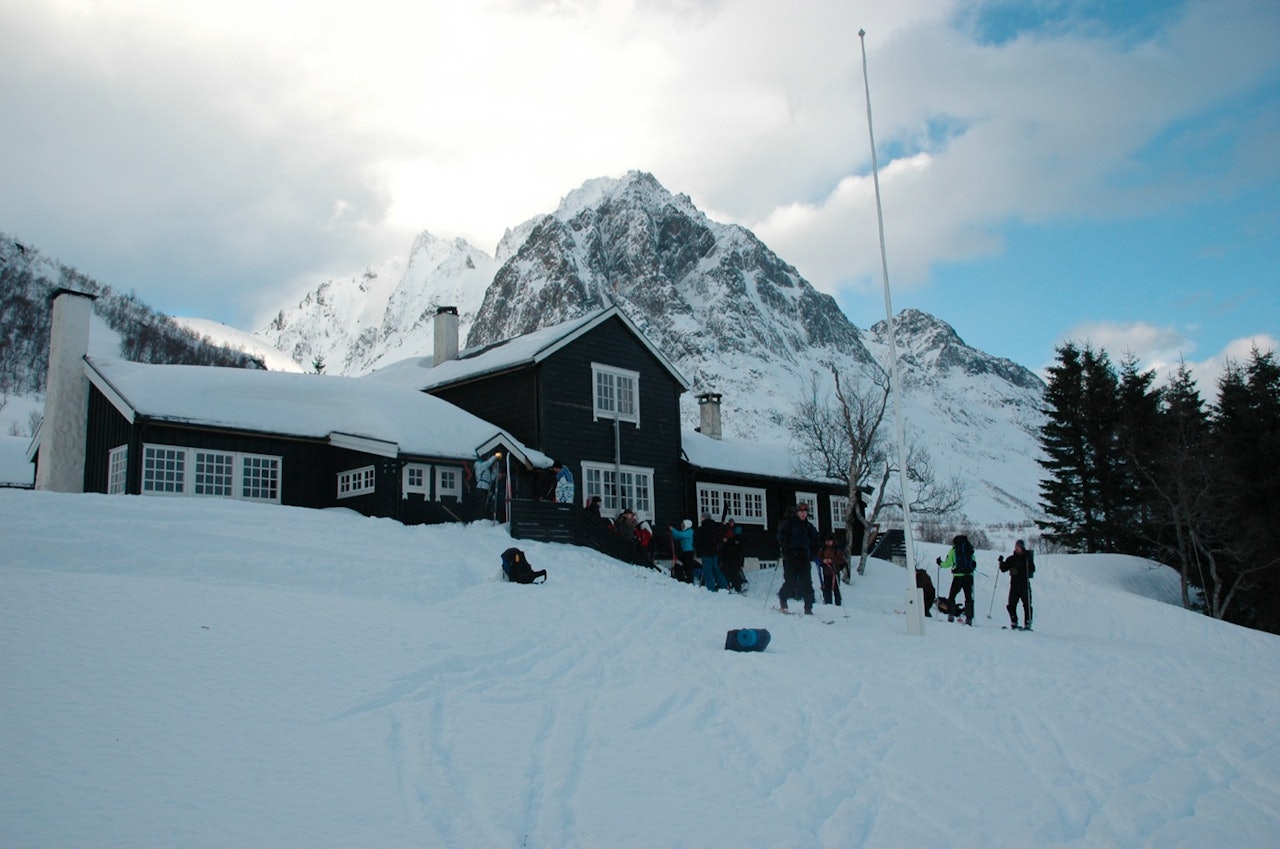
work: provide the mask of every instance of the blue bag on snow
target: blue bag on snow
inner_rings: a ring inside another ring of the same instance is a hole
[[[742,652],[759,651],[764,651],[770,642],[771,636],[767,629],[735,629],[727,632],[725,649]]]

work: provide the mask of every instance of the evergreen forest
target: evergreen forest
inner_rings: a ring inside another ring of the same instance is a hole
[[[1205,400],[1185,363],[1180,365],[1167,385],[1155,386],[1155,372],[1141,370],[1132,358],[1115,365],[1106,352],[1069,343],[1057,348],[1045,395],[1046,421],[1040,435],[1044,451],[1041,502],[1047,517],[1040,525],[1048,540],[1067,552],[1129,553],[1171,565],[1181,574],[1183,605],[1221,620],[1280,634],[1280,367],[1273,352],[1254,350],[1247,362],[1229,362],[1217,384],[1217,398]]]

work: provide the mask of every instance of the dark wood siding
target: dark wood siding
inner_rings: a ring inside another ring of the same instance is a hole
[[[525,445],[537,446],[541,437],[539,429],[536,374],[532,366],[520,370],[501,374],[468,383],[442,388],[431,393],[483,419],[504,429]]]
[[[433,390],[433,394],[503,428],[526,445],[566,464],[574,475],[579,497],[583,490],[582,462],[613,463],[615,458],[614,421],[593,419],[593,362],[639,373],[640,424],[620,422],[618,444],[621,464],[654,469],[655,527],[677,521],[680,513],[681,475],[679,465],[681,450],[679,403],[682,386],[622,321],[613,317],[538,363],[516,371]],[[519,496],[532,493],[531,474],[513,474]]]
[[[615,426],[612,419],[594,420],[592,363],[639,372],[639,425],[626,421],[618,423],[617,447],[620,464],[654,469],[654,526],[664,526],[676,520],[680,499],[679,459],[681,450],[679,399],[682,387],[620,320],[610,319],[544,360],[539,371],[541,429],[545,436],[538,448],[553,458],[569,464],[582,494],[583,460],[609,464],[615,461]]]
[[[109,453],[113,449],[131,441],[132,431],[130,424],[95,386],[90,385],[86,439],[85,473],[84,486],[85,492],[107,493]],[[129,454],[131,459],[136,452],[131,444]]]

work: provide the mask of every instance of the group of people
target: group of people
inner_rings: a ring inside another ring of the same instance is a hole
[[[969,625],[973,624],[975,605],[973,592],[974,574],[977,568],[973,547],[965,534],[954,536],[951,548],[944,558],[937,558],[938,565],[952,572],[952,581],[948,597],[939,601],[939,610],[948,616],[948,621],[954,621],[959,616]],[[1034,575],[1034,559],[1022,540],[1016,540],[1012,554],[1007,557],[999,556],[997,560],[1001,572],[1008,574],[1010,583],[1006,608],[1010,618],[1010,628],[1030,630],[1032,623],[1032,602],[1030,580]],[[964,596],[963,608],[957,607],[957,598],[962,592]],[[1018,616],[1019,606],[1022,612],[1021,625]]]
[[[708,513],[704,513],[700,523],[696,529],[690,519],[683,520],[679,528],[669,527],[672,550],[672,577],[686,583],[699,584],[714,592],[727,588],[742,593],[747,585],[744,570],[745,556],[741,530],[732,518],[722,515],[722,521],[717,521]]]

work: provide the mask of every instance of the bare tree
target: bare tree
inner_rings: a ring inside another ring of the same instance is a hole
[[[890,395],[890,377],[884,370],[874,366],[860,389],[849,386],[832,363],[824,363],[834,381],[834,398],[825,391],[817,373],[811,374],[805,393],[787,426],[797,450],[797,474],[843,481],[847,484],[850,514],[846,519],[846,529],[861,527],[860,554],[857,571],[862,574],[881,514],[887,510],[902,510],[902,495],[891,488],[891,482],[899,469],[884,426]],[[928,450],[914,440],[908,439],[908,476],[913,488],[911,511],[923,515],[941,515],[955,511],[963,501],[964,487],[958,476],[939,483]],[[873,496],[869,505],[863,495]]]

